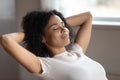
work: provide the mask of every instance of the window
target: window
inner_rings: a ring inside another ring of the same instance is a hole
[[[86,11],[90,11],[92,14],[94,18],[93,17],[94,21],[96,21],[109,22],[109,23],[113,22],[117,23],[116,22],[120,24],[120,4],[119,0],[61,0],[60,11],[63,12],[66,17],[71,15],[76,14],[81,12],[81,13]]]

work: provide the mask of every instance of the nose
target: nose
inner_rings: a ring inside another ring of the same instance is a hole
[[[65,27],[62,27],[61,32],[61,33],[66,32],[69,30]]]

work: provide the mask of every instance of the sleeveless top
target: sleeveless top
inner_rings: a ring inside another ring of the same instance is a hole
[[[39,74],[35,74],[39,79],[40,80],[108,80],[106,76],[106,73],[102,65],[88,57],[84,54],[83,53],[82,49],[79,45],[75,43],[72,47],[73,48],[69,51],[68,51],[58,54],[51,58],[52,57],[39,57],[40,62],[42,67],[43,72]]]

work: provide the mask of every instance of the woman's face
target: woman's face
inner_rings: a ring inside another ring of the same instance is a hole
[[[64,23],[59,16],[55,15],[51,16],[49,21],[46,27],[44,32],[45,32],[44,36],[43,37],[43,42],[48,46],[57,48],[58,47],[64,47],[70,43],[69,34],[69,30],[65,27]]]

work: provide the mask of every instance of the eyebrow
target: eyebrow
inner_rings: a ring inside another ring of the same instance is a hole
[[[50,28],[55,25],[57,25],[57,23],[55,23],[49,26],[49,28]]]
[[[55,23],[51,25],[50,26],[50,27],[54,25],[57,25],[59,23]]]
[[[55,25],[58,25],[58,23],[55,23],[49,26],[49,28],[50,28]],[[60,23],[64,23],[62,20]]]

